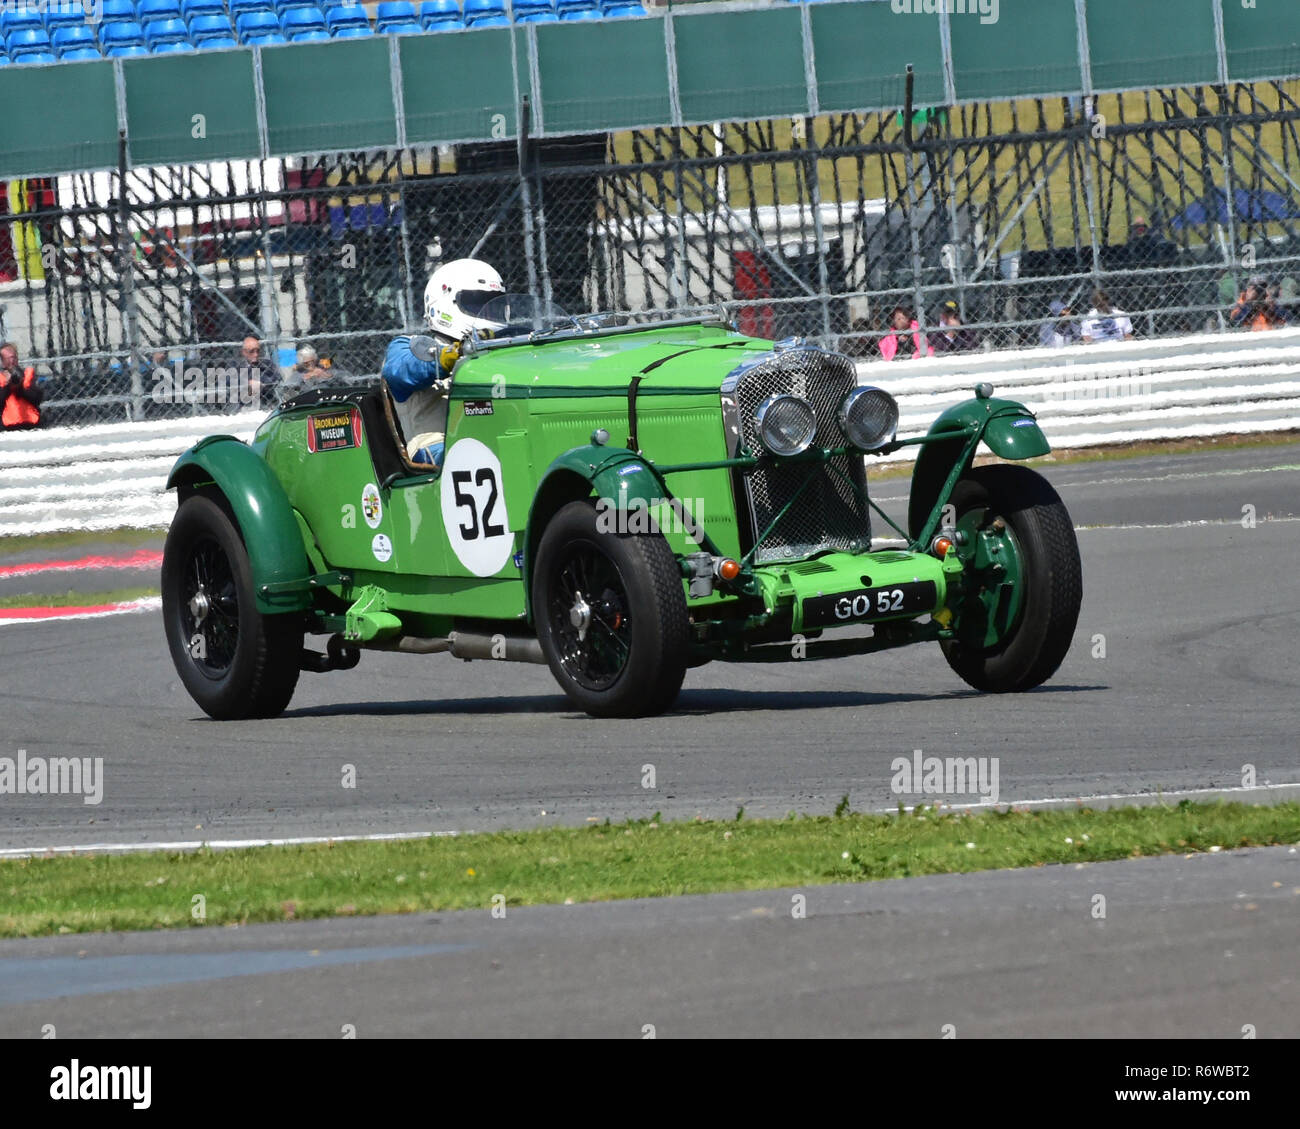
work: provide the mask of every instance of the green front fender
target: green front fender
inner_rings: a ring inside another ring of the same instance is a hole
[[[310,591],[304,583],[300,590],[263,594],[263,586],[304,581],[313,574],[293,510],[285,491],[265,461],[244,442],[229,436],[211,436],[201,441],[178,458],[169,475],[166,487],[184,490],[213,485],[227,500],[248,552],[258,610],[267,615],[307,609],[311,605]]]
[[[626,448],[598,446],[593,444],[572,449],[557,457],[542,475],[530,508],[524,540],[523,575],[528,620],[532,620],[531,594],[533,565],[543,532],[551,517],[568,502],[588,498],[609,499],[620,509],[653,504],[670,496],[661,478],[652,466],[638,454]]]
[[[909,502],[908,524],[910,535],[915,539],[923,532],[954,466],[960,462],[962,475],[969,468],[981,439],[999,458],[1022,460],[1048,454],[1051,449],[1032,412],[1018,401],[976,398],[961,402],[942,413],[931,426],[928,434],[959,432],[954,438],[938,440],[923,445],[914,467]]]

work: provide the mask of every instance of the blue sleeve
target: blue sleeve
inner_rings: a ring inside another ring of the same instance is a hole
[[[422,361],[411,353],[408,336],[399,336],[392,341],[387,351],[381,375],[388,384],[397,403],[405,402],[415,391],[428,387],[445,375],[439,363]]]

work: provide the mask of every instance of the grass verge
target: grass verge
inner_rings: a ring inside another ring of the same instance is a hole
[[[658,823],[654,818],[625,824],[478,834],[401,842],[355,842],[303,847],[12,860],[0,863],[0,936],[254,923],[348,915],[491,908],[497,895],[513,906],[748,890],[1107,860],[1248,846],[1291,844],[1300,840],[1300,803],[1266,807],[1224,803],[1054,811],[996,811],[973,815],[924,809],[892,815],[849,814],[846,797],[835,815],[758,821]],[[205,917],[194,918],[201,897]]]
[[[68,591],[55,593],[21,594],[0,597],[0,609],[48,608],[53,607],[91,607],[126,602],[159,595],[159,589],[148,587],[130,587],[101,592]]]
[[[17,554],[33,550],[52,551],[92,547],[98,550],[107,545],[124,549],[144,546],[161,548],[166,532],[165,528],[132,529],[128,527],[96,531],[83,530],[0,537],[0,554]]]

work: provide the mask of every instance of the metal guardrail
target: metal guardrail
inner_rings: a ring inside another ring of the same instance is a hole
[[[1024,401],[1036,413],[1055,448],[1068,449],[1157,439],[1300,430],[1300,330],[1280,330],[1267,334],[1215,335],[1047,350],[963,354],[940,359],[859,363],[859,380],[888,388],[900,401],[900,435],[923,432],[943,409],[970,395],[975,382],[991,381],[997,394]],[[166,527],[176,504],[163,485],[175,457],[206,434],[223,433],[249,439],[262,415],[245,413],[136,423],[57,428],[6,435],[0,445],[0,536],[84,529]],[[916,452],[904,449],[890,458],[911,459]]]

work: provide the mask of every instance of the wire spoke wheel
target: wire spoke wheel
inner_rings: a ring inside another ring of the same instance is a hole
[[[161,578],[164,627],[175,669],[194,701],[210,716],[223,720],[276,716],[288,706],[298,680],[304,628],[300,614],[263,614],[255,600],[252,568],[244,541],[227,508],[215,497],[196,494],[185,499],[172,522],[165,545]]]
[[[539,641],[554,676],[569,698],[594,717],[646,717],[666,710],[676,697],[684,677],[689,650],[688,623],[682,577],[671,550],[659,532],[639,534],[606,532],[597,527],[596,511],[588,500],[566,504],[550,519],[539,544],[532,582],[532,601]]]
[[[564,670],[581,685],[595,691],[607,689],[621,674],[631,655],[631,619],[626,585],[613,562],[594,544],[579,543],[574,545],[558,568],[557,581],[549,608],[552,635],[556,639]]]

